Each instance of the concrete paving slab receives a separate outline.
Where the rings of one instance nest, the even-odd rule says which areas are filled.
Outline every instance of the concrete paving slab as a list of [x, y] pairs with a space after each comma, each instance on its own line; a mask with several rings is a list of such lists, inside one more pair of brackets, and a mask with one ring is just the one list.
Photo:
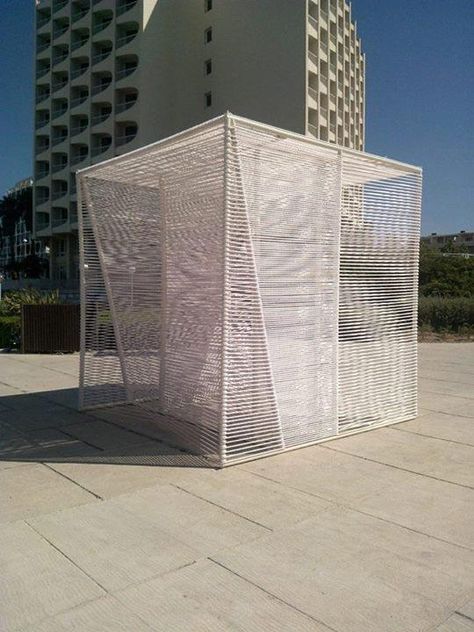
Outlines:
[[6, 632], [30, 625], [36, 630], [36, 623], [55, 614], [104, 595], [104, 591], [99, 586], [26, 524], [21, 522], [16, 522], [0, 528], [0, 629]]
[[[127, 462], [124, 455], [117, 454], [103, 453], [103, 463], [51, 463], [51, 467], [102, 498], [110, 498], [160, 484], [167, 483], [168, 479], [164, 473], [165, 468], [155, 465], [151, 455], [149, 459], [150, 465], [143, 465], [147, 455], [144, 451], [140, 451], [136, 458], [142, 465]], [[162, 462], [172, 464], [176, 454], [175, 450], [159, 446], [159, 454]], [[109, 463], [115, 459], [115, 463]]]
[[359, 459], [355, 461], [356, 457], [348, 456], [338, 452], [327, 450], [319, 445], [292, 452], [239, 465], [238, 468], [279, 483], [286, 487], [308, 493], [323, 499], [339, 503], [349, 503], [356, 502], [361, 498], [381, 492], [389, 485], [394, 484], [403, 477], [404, 473], [379, 464]]
[[174, 534], [178, 539], [202, 554], [206, 555], [223, 548], [232, 547], [246, 541], [254, 540], [268, 533], [269, 529], [231, 512], [223, 509], [180, 489], [167, 485], [161, 485], [114, 498], [109, 501], [133, 513], [147, 519], [165, 533]]
[[471, 526], [474, 520], [474, 491], [466, 488], [370, 461], [319, 446], [314, 446], [302, 450], [245, 464], [239, 467], [292, 488], [312, 494], [324, 499], [343, 504], [439, 538], [474, 549], [474, 531]]
[[98, 500], [92, 494], [45, 466], [40, 464], [32, 464], [23, 466], [0, 470], [0, 523], [12, 522], [25, 518], [29, 518], [63, 508], [89, 503]]
[[129, 608], [137, 613], [158, 631], [167, 632], [186, 629], [193, 631], [220, 632], [233, 630], [241, 632], [285, 632], [289, 631], [306, 632], [329, 632], [330, 628], [291, 607], [229, 571], [208, 560], [203, 560], [140, 585], [118, 593], [116, 597]]
[[474, 402], [471, 398], [442, 394], [420, 392], [418, 398], [419, 407], [423, 409], [435, 412], [443, 412], [448, 414], [474, 418]]
[[418, 380], [418, 384], [419, 392], [451, 395], [455, 396], [464, 397], [468, 399], [474, 399], [474, 387], [471, 392], [468, 388], [467, 390], [465, 384], [444, 379], [421, 378], [421, 376]]
[[151, 627], [112, 596], [107, 596], [86, 604], [79, 606], [27, 628], [22, 628], [20, 632], [153, 632], [156, 628]]
[[169, 481], [190, 492], [230, 511], [270, 528], [278, 528], [284, 525], [288, 526], [334, 506], [329, 502], [291, 489], [236, 468], [230, 468], [216, 472], [207, 470], [196, 471], [188, 470], [178, 473], [172, 470], [168, 471]]
[[474, 487], [474, 446], [452, 443], [429, 437], [397, 431], [391, 428], [382, 428], [371, 432], [339, 439], [325, 444], [326, 448], [358, 456], [397, 467], [462, 485]]
[[180, 538], [181, 534], [179, 530], [172, 534], [161, 529], [144, 514], [134, 513], [128, 509], [111, 501], [105, 501], [49, 514], [30, 520], [32, 526], [78, 566], [108, 591], [114, 591], [180, 567], [196, 560], [199, 556], [196, 550], [186, 545]]
[[32, 365], [38, 367], [43, 367], [52, 370], [71, 375], [78, 379], [79, 375], [79, 353], [65, 354], [12, 354], [8, 354], [9, 362], [20, 362], [27, 365]]
[[472, 525], [474, 521], [474, 491], [464, 487], [427, 478], [422, 476], [407, 474], [407, 479], [404, 483], [396, 484], [373, 496], [362, 499], [357, 506], [359, 510], [432, 536], [473, 550], [474, 546], [474, 531]]
[[302, 611], [317, 618], [333, 629], [365, 632], [427, 630], [445, 620], [449, 612], [463, 601], [474, 580], [474, 554], [465, 555], [459, 548], [347, 509], [341, 508], [325, 512], [287, 529], [281, 529], [253, 543], [248, 543], [211, 556], [227, 568]]
[[458, 608], [458, 612], [469, 618], [471, 618], [474, 622], [474, 598], [473, 598], [468, 601], [464, 603], [461, 607]]
[[456, 442], [467, 445], [474, 446], [474, 420], [470, 418], [456, 416], [445, 413], [435, 413], [423, 410], [421, 415], [414, 420], [395, 425], [391, 428], [401, 431], [410, 432], [426, 436], [430, 436], [448, 441]]
[[474, 632], [474, 621], [457, 614], [454, 614], [447, 619], [443, 624], [436, 628], [436, 632]]
[[68, 433], [101, 449], [109, 449], [121, 446], [129, 448], [133, 446], [143, 445], [147, 443], [147, 439], [143, 436], [119, 427], [113, 424], [102, 421], [95, 420], [85, 424], [75, 424], [68, 426], [67, 431]]
[[[6, 373], [2, 371], [2, 381], [7, 384], [17, 387], [24, 391], [33, 392], [49, 391], [59, 389], [73, 388], [77, 386], [77, 377], [73, 375], [63, 373], [43, 367], [40, 370], [32, 371], [30, 365], [13, 360], [8, 363], [8, 370]], [[4, 359], [0, 358], [1, 365], [4, 366]]]
[[12, 459], [25, 462], [30, 462], [54, 460], [79, 459], [99, 453], [97, 449], [80, 441], [74, 437], [70, 436], [63, 431], [55, 428], [48, 428], [33, 431], [23, 434], [24, 440], [15, 447], [10, 444], [5, 447], [0, 444], [0, 459], [7, 461]]

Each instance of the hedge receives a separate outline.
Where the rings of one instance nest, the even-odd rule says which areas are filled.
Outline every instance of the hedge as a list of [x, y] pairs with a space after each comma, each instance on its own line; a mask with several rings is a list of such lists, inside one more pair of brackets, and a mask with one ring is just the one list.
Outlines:
[[21, 318], [17, 316], [0, 316], [0, 348], [13, 348], [18, 347], [20, 338]]
[[465, 298], [463, 297], [448, 297], [422, 296], [419, 299], [418, 326], [424, 329], [430, 329], [437, 332], [451, 332], [455, 333], [462, 332], [474, 332], [474, 297]]

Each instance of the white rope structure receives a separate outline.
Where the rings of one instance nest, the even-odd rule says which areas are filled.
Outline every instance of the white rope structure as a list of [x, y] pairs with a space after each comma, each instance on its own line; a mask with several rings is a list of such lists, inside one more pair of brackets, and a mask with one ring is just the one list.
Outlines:
[[417, 281], [421, 194], [421, 171], [414, 167], [321, 142], [227, 114], [175, 136], [79, 172], [82, 321], [80, 404], [83, 409], [119, 405], [121, 415], [142, 410], [172, 443], [207, 458], [211, 466], [221, 466], [416, 417], [417, 411], [416, 383]]

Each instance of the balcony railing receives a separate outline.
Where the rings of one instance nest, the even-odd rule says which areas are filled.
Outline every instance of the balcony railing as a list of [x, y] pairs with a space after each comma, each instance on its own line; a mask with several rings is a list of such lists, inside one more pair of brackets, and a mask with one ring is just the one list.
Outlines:
[[128, 76], [133, 73], [136, 70], [137, 66], [136, 64], [133, 66], [127, 67], [119, 69], [116, 74], [116, 80], [121, 79]]
[[43, 52], [45, 50], [49, 48], [51, 44], [49, 40], [48, 42], [43, 43], [39, 43], [37, 47], [37, 53]]
[[119, 146], [127, 143], [132, 141], [136, 136], [136, 131], [135, 133], [129, 134], [125, 134], [116, 136], [116, 145]]
[[313, 61], [314, 64], [318, 65], [318, 55], [311, 51], [308, 51], [309, 58]]
[[37, 121], [35, 127], [37, 129], [39, 129], [45, 126], [49, 123], [49, 117], [45, 117], [47, 118], [42, 118]]
[[308, 131], [314, 135], [316, 137], [318, 137], [318, 129], [315, 125], [308, 123]]
[[327, 118], [327, 116], [328, 112], [327, 107], [321, 107], [320, 109], [320, 113], [323, 118]]
[[36, 78], [38, 79], [46, 75], [50, 70], [50, 66], [48, 65], [49, 66], [44, 66], [37, 69], [36, 74]]
[[67, 187], [66, 189], [62, 189], [54, 191], [53, 192], [52, 196], [52, 200], [55, 200], [59, 199], [63, 197], [67, 194]]
[[[41, 231], [50, 227], [50, 221], [48, 220], [36, 220], [35, 225], [37, 231]], [[37, 203], [40, 204], [43, 202], [39, 202], [37, 198]]]
[[[36, 197], [36, 203], [39, 205], [43, 204], [49, 201], [49, 194], [37, 194]], [[49, 220], [47, 224], [49, 227]]]
[[36, 104], [38, 104], [50, 97], [49, 96], [50, 94], [48, 89], [47, 91], [37, 94], [36, 99]]
[[72, 42], [71, 45], [71, 51], [72, 51], [76, 50], [84, 45], [88, 42], [89, 38], [88, 36]]
[[104, 50], [94, 55], [93, 54], [92, 61], [94, 64], [99, 62], [105, 59], [111, 54], [112, 50], [113, 49], [107, 49], [109, 50]]
[[40, 153], [49, 149], [49, 142], [44, 142], [42, 143], [37, 143], [36, 150], [37, 153]]
[[53, 163], [53, 167], [52, 172], [55, 173], [61, 171], [67, 167], [67, 160], [64, 160], [66, 161], [54, 164]]
[[76, 125], [72, 127], [70, 131], [71, 135], [76, 135], [81, 133], [85, 130], [87, 129], [88, 125], [87, 123], [84, 124]]
[[311, 96], [317, 101], [318, 99], [318, 91], [315, 89], [311, 87], [308, 87], [308, 91]]
[[74, 14], [73, 12], [72, 18], [73, 22], [75, 22], [79, 20], [86, 15], [89, 11], [89, 7], [85, 7], [78, 9]]
[[108, 113], [98, 114], [92, 117], [92, 124], [94, 125], [102, 122], [106, 120], [110, 117], [111, 112], [106, 112]]
[[321, 18], [327, 22], [328, 20], [328, 12], [322, 9], [321, 8], [320, 13]]
[[57, 65], [68, 57], [68, 53], [67, 51], [56, 55], [53, 59], [53, 65]]
[[71, 72], [71, 79], [74, 79], [80, 76], [86, 72], [90, 66], [86, 65], [75, 69]]
[[54, 4], [53, 9], [53, 11], [54, 13], [58, 11], [64, 7], [68, 4], [68, 0], [59, 0], [58, 2]]
[[67, 139], [68, 136], [66, 132], [66, 134], [52, 138], [52, 145], [55, 146], [63, 142]]
[[112, 18], [110, 18], [110, 19], [99, 22], [94, 25], [92, 30], [93, 34], [96, 34], [106, 29], [112, 22]]
[[125, 2], [123, 2], [117, 7], [116, 12], [117, 16], [119, 16], [123, 14], [129, 10], [134, 6], [136, 5], [136, 0], [129, 0]]
[[137, 101], [137, 98], [133, 100], [127, 101], [119, 103], [116, 106], [116, 113], [119, 113], [127, 110], [133, 106]]
[[68, 24], [64, 24], [64, 25], [55, 28], [53, 32], [53, 38], [58, 38], [68, 30], [69, 26]]
[[79, 154], [73, 157], [72, 156], [71, 163], [69, 164], [74, 165], [79, 164], [87, 158], [88, 154], [86, 151], [84, 154]]
[[88, 99], [88, 95], [84, 95], [84, 96], [77, 97], [71, 100], [71, 107], [75, 107], [83, 103]]
[[63, 80], [55, 82], [52, 84], [52, 88], [53, 92], [55, 92], [63, 88], [68, 82], [67, 78]]
[[95, 95], [100, 93], [107, 89], [111, 84], [113, 82], [110, 80], [106, 82], [105, 81], [95, 85], [92, 89], [92, 95]]
[[135, 33], [131, 33], [118, 37], [116, 43], [117, 47], [123, 46], [124, 45], [130, 42], [134, 39], [137, 34], [137, 32], [133, 32]]
[[49, 14], [48, 16], [42, 17], [38, 17], [37, 22], [37, 28], [40, 28], [44, 26], [50, 22], [51, 18], [51, 17]]
[[107, 144], [102, 144], [97, 146], [92, 149], [92, 155], [95, 156], [99, 155], [107, 151], [111, 146], [111, 142]]
[[36, 176], [37, 179], [41, 179], [47, 177], [49, 174], [49, 169], [40, 169], [42, 170], [38, 170]]
[[308, 16], [309, 22], [316, 30], [318, 30], [318, 20], [312, 16], [310, 15]]
[[62, 225], [66, 223], [67, 223], [68, 220], [67, 215], [65, 216], [57, 217], [53, 217], [52, 223], [52, 227], [54, 228]]

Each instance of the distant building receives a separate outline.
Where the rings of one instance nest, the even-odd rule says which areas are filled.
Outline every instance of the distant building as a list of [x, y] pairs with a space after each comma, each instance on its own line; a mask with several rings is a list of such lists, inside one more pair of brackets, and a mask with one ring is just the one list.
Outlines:
[[431, 235], [421, 237], [421, 242], [432, 249], [440, 251], [451, 244], [457, 248], [459, 248], [472, 255], [474, 255], [474, 232], [467, 232], [463, 230], [457, 233], [449, 234], [443, 234], [439, 235], [436, 233], [431, 233]]
[[32, 193], [33, 181], [30, 177], [17, 182], [14, 186], [7, 190], [4, 197], [0, 202], [0, 270], [4, 276], [11, 278], [21, 276], [18, 265], [29, 255], [44, 256], [45, 245], [38, 241], [34, 241], [31, 228], [32, 222]]
[[349, 1], [340, 0], [36, 0], [36, 15], [34, 175], [34, 236], [49, 243], [52, 280], [78, 282], [79, 272], [77, 199], [74, 171], [161, 139], [228, 111], [265, 123], [358, 150], [364, 149], [365, 125], [365, 58]]

